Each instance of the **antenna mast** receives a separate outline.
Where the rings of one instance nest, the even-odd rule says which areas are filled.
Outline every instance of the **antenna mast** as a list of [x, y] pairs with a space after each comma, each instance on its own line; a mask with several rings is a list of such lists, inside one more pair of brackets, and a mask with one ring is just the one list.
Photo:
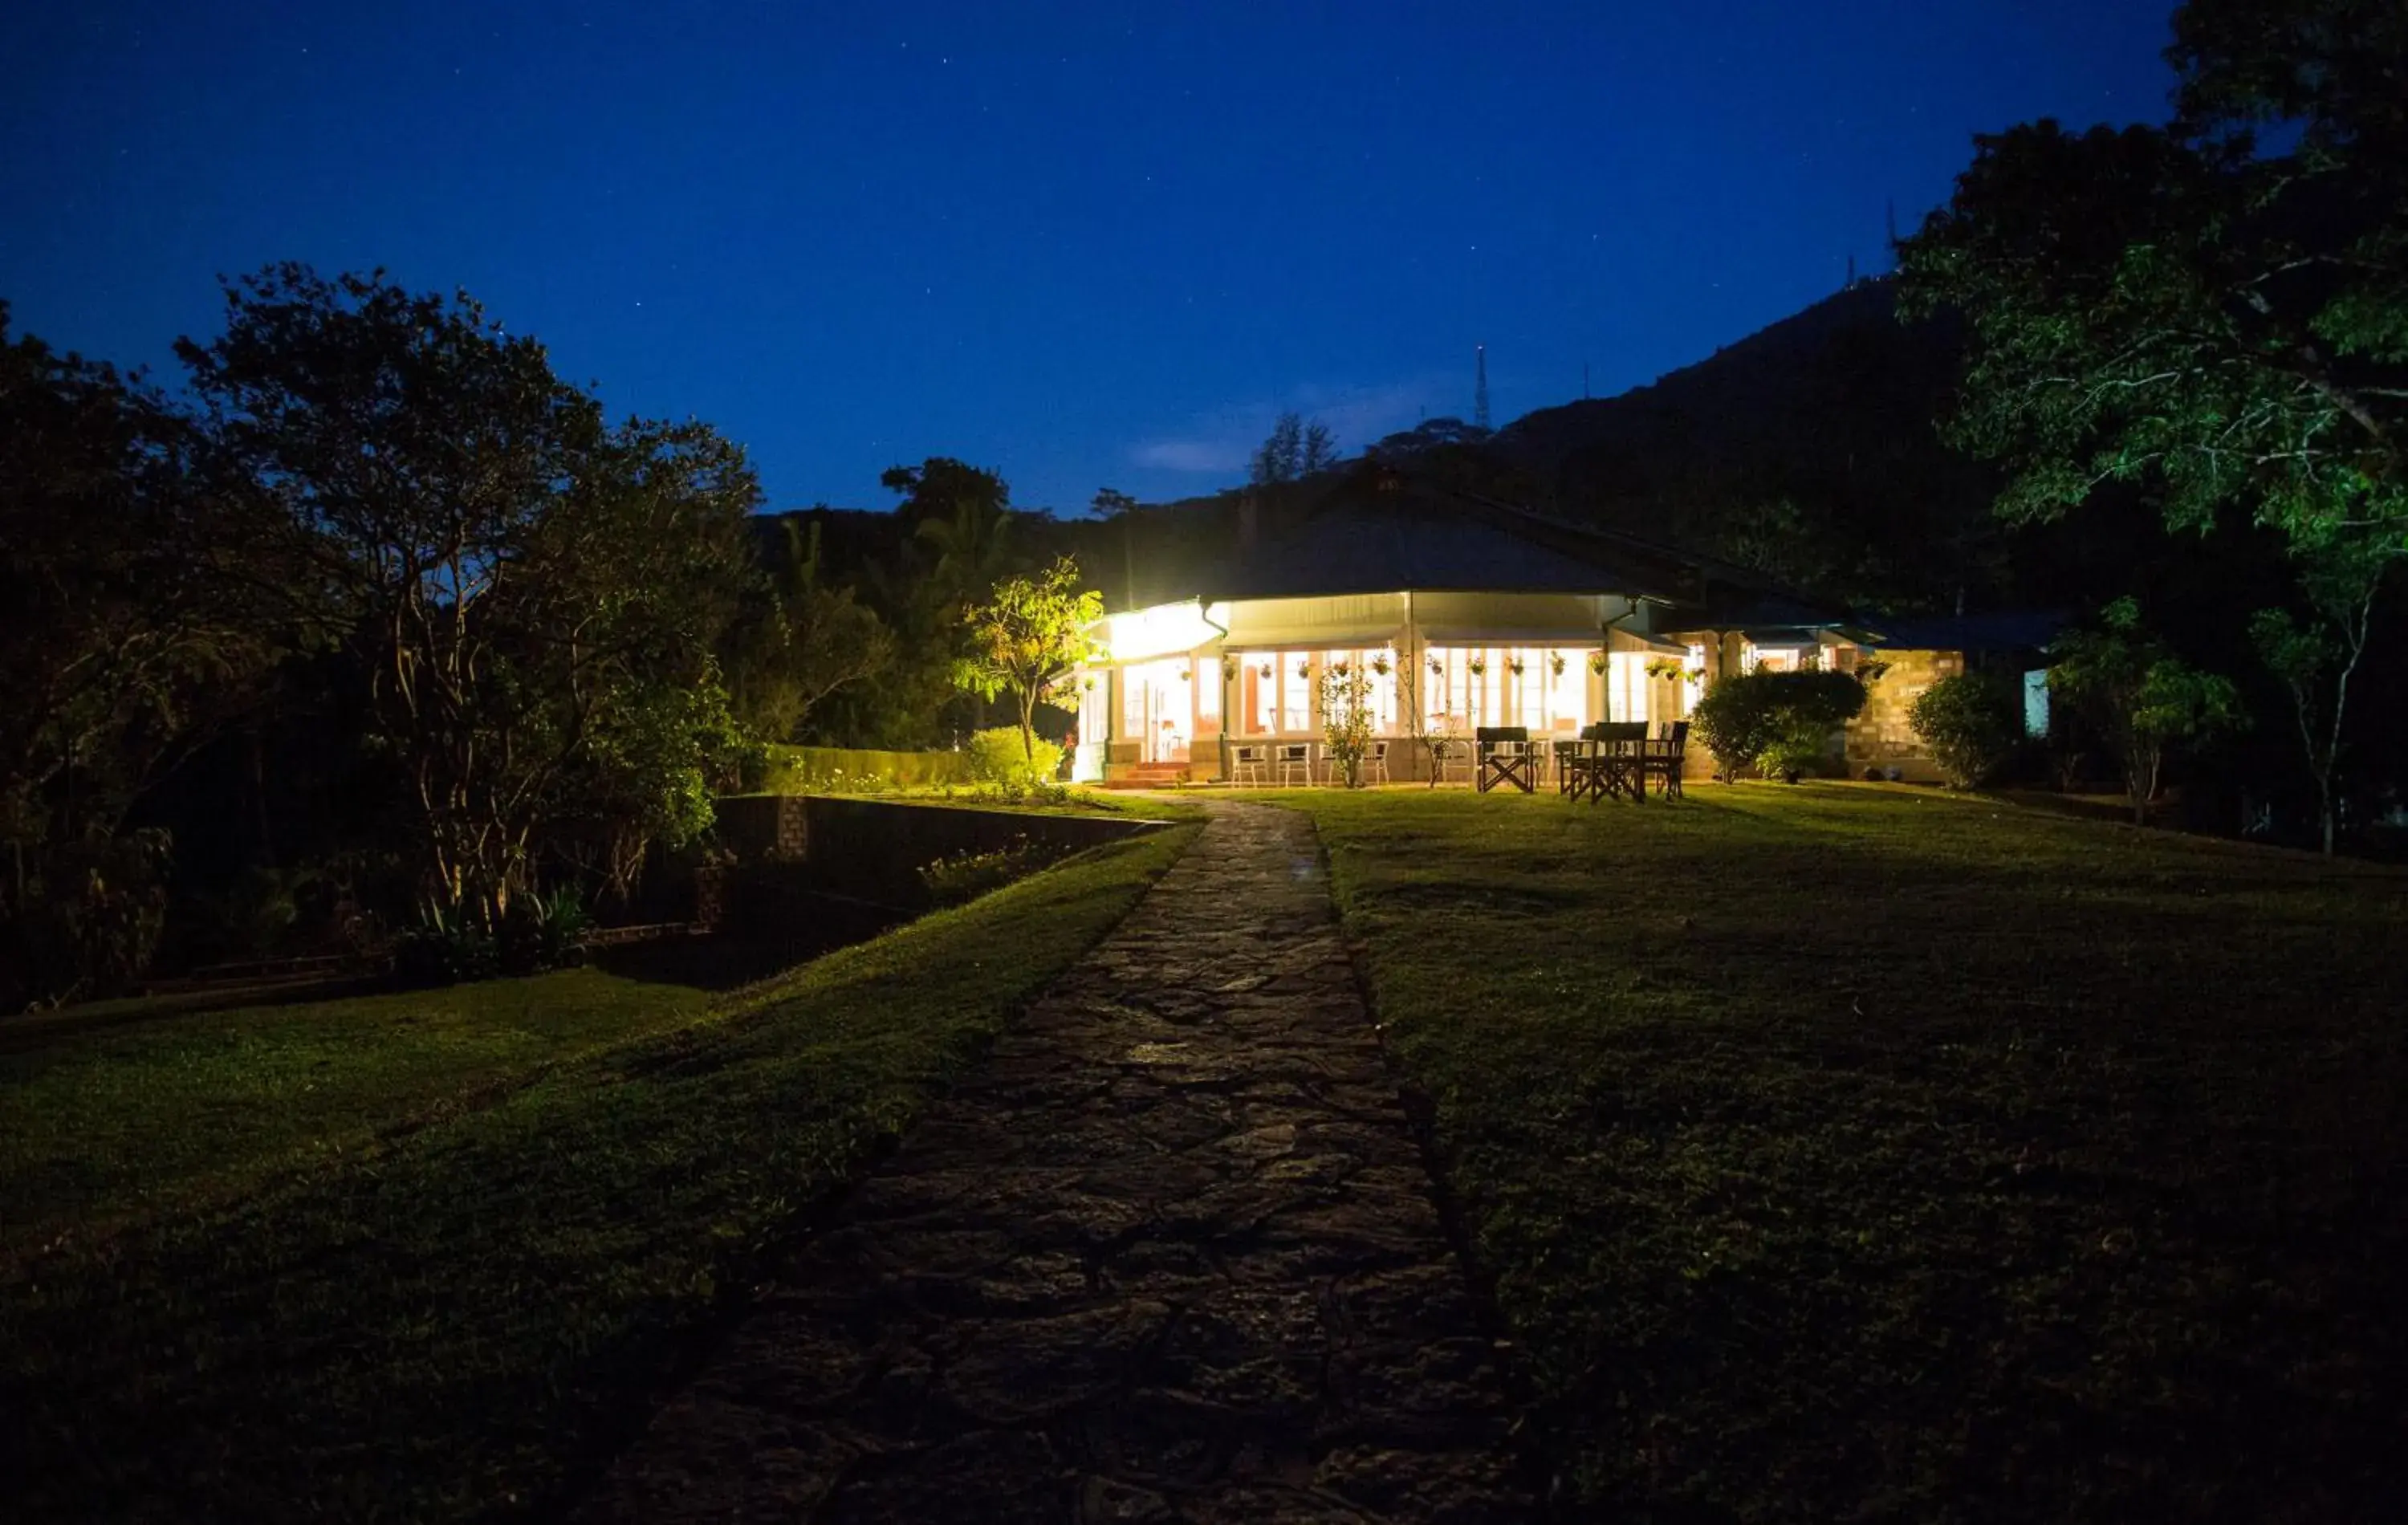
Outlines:
[[1484, 435], [1491, 430], [1491, 416], [1488, 385], [1485, 375], [1484, 345], [1476, 345], [1475, 426]]

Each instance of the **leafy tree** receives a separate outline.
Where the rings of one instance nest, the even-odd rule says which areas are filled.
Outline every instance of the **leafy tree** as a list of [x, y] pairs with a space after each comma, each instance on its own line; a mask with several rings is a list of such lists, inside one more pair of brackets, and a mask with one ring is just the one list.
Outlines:
[[1299, 464], [1299, 475], [1309, 476], [1332, 469], [1339, 464], [1340, 454], [1337, 439], [1333, 431], [1317, 420], [1306, 426], [1303, 436]]
[[2021, 691], [2013, 681], [1997, 674], [1967, 672], [1946, 677], [1917, 695], [1909, 709], [1909, 723], [1956, 787], [1971, 789], [1993, 776], [2006, 764], [2024, 737]]
[[1009, 510], [1009, 485], [997, 473], [949, 457], [934, 455], [916, 467], [898, 465], [882, 474], [882, 484], [898, 495], [905, 518], [914, 524], [929, 518], [953, 518], [967, 507], [975, 508], [990, 518], [1003, 514]]
[[1324, 666], [1319, 674], [1318, 693], [1326, 742], [1332, 761], [1343, 770], [1348, 788], [1360, 786], [1360, 762], [1369, 753], [1375, 728], [1375, 717], [1369, 701], [1370, 675], [1361, 665], [1341, 661]]
[[925, 518], [915, 526], [915, 538], [929, 548], [934, 557], [930, 577], [938, 599], [955, 606], [976, 601], [1012, 568], [1011, 522], [1009, 513], [965, 498], [949, 516]]
[[[2206, 531], [2229, 511], [2283, 533], [2311, 580], [2336, 556], [2367, 574], [2355, 583], [2371, 601], [2383, 563], [2408, 555], [2408, 12], [2379, 0], [2193, 0], [2174, 15], [2177, 117], [2169, 126], [2067, 132], [2047, 120], [1983, 139], [1951, 202], [1900, 247], [1902, 312], [1961, 309], [1971, 327], [1970, 364], [1949, 438], [2009, 468], [2000, 510], [2014, 519], [2047, 519], [2083, 503], [2105, 483], [2143, 485], [2156, 491], [2169, 526]], [[2261, 619], [2281, 669], [2326, 673], [2340, 686], [2319, 713], [2338, 723], [2356, 662], [2325, 661]], [[2329, 779], [2339, 731], [2310, 747], [2330, 824]], [[2325, 611], [2329, 593], [2308, 589], [2308, 602]]]
[[1098, 489], [1091, 501], [1091, 509], [1096, 517], [1102, 519], [1113, 519], [1136, 510], [1140, 506], [1134, 496], [1108, 486]]
[[638, 675], [611, 683], [594, 707], [584, 741], [563, 778], [563, 853], [601, 880], [606, 892], [623, 903], [631, 899], [648, 853], [654, 844], [671, 850], [686, 846], [709, 831], [715, 818], [714, 799], [748, 751], [747, 740], [729, 709], [726, 692], [708, 671], [702, 683], [648, 681]]
[[222, 498], [199, 489], [188, 471], [190, 429], [156, 395], [105, 367], [54, 352], [35, 338], [8, 338], [6, 305], [0, 305], [0, 1009], [90, 991], [141, 971], [156, 942], [169, 842], [163, 833], [120, 837], [126, 812], [251, 697], [247, 682], [267, 660], [262, 611], [219, 566], [236, 540]]
[[2261, 609], [2252, 618], [2249, 630], [2262, 658], [2285, 686], [2291, 699], [2308, 769], [2316, 784], [2321, 847], [2329, 856], [2335, 851], [2339, 812], [2336, 780], [2351, 684], [2369, 649], [2376, 597], [2396, 559], [2379, 546], [2355, 537], [2336, 540], [2305, 554], [2300, 579], [2310, 614], [2303, 622], [2284, 609]]
[[2098, 629], [2067, 631], [2053, 646], [2048, 683], [2052, 697], [2071, 708], [2100, 739], [2118, 764], [2138, 825], [2146, 825], [2146, 806], [2155, 797], [2167, 751], [2240, 727], [2243, 721], [2238, 692], [2228, 679], [2186, 665], [2142, 627], [2137, 603], [2128, 597], [2114, 601], [2102, 612]]
[[592, 748], [597, 720], [631, 690], [712, 684], [711, 648], [740, 591], [746, 564], [745, 523], [760, 496], [740, 452], [704, 425], [632, 422], [611, 428], [590, 395], [557, 380], [535, 340], [504, 334], [468, 296], [409, 294], [378, 275], [326, 278], [290, 263], [227, 285], [227, 330], [211, 343], [179, 342], [206, 421], [217, 479], [249, 493], [256, 537], [278, 565], [304, 569], [282, 589], [295, 617], [337, 634], [371, 675], [366, 703], [373, 737], [407, 780], [423, 909], [431, 917], [498, 929], [513, 897], [530, 888], [540, 838], [577, 812], [562, 794]]
[[1412, 429], [1389, 434], [1371, 446], [1366, 453], [1373, 459], [1395, 465], [1431, 451], [1482, 445], [1491, 438], [1491, 432], [1452, 415], [1424, 420]]
[[758, 735], [780, 741], [796, 741], [822, 703], [848, 687], [873, 680], [896, 659], [894, 637], [874, 611], [858, 601], [853, 588], [833, 586], [823, 577], [820, 525], [813, 523], [807, 540], [791, 518], [779, 523], [783, 538], [766, 584], [732, 640], [731, 698], [737, 717]]
[[1101, 595], [1082, 587], [1076, 561], [1065, 555], [1035, 578], [1013, 577], [999, 584], [986, 602], [971, 610], [967, 616], [970, 651], [954, 668], [956, 684], [989, 700], [1008, 691], [1016, 702], [1024, 754], [1034, 759], [1033, 709], [1053, 685], [1073, 673], [1089, 650], [1088, 629], [1102, 617]]
[[1297, 481], [1305, 469], [1305, 438], [1303, 422], [1298, 412], [1287, 411], [1279, 415], [1271, 432], [1254, 455], [1249, 478], [1254, 485], [1267, 485]]

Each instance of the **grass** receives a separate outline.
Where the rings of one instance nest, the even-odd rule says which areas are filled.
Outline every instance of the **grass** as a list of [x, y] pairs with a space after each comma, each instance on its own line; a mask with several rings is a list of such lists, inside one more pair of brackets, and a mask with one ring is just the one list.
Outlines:
[[566, 1059], [696, 1018], [708, 998], [681, 985], [639, 983], [584, 969], [457, 987], [156, 1019], [0, 1057], [0, 1267], [74, 1239], [94, 1240], [149, 1214], [236, 1198], [281, 1173], [332, 1164], [397, 1129], [438, 1120]]
[[1684, 806], [1569, 806], [1555, 798], [1404, 791], [1287, 796], [1316, 817], [1394, 1057], [1429, 1107], [1443, 1168], [1540, 1406], [1529, 1433], [1579, 1519], [2329, 1519], [2387, 1518], [2408, 1393], [2399, 1282], [2408, 1249], [2407, 874], [1943, 797], [1861, 788], [1698, 785]]
[[[870, 1159], [1031, 996], [1100, 938], [1194, 837], [1188, 827], [1113, 845], [686, 1014], [672, 1024], [566, 1049], [533, 1080], [402, 1131], [350, 1140], [320, 1168], [277, 1173], [256, 1163], [307, 1154], [309, 1123], [225, 1126], [204, 1086], [177, 1090], [163, 1061], [160, 1091], [184, 1111], [139, 1125], [159, 1138], [189, 1127], [206, 1138], [179, 1145], [188, 1209], [150, 1198], [151, 1216], [103, 1240], [73, 1239], [0, 1279], [0, 1467], [21, 1518], [478, 1518], [545, 1508], [620, 1440], [695, 1334], [745, 1299], [829, 1193]], [[356, 1042], [406, 1043], [367, 1029], [408, 1020], [399, 1000], [350, 1013]], [[530, 1006], [571, 1008], [594, 984], [521, 983]], [[249, 1015], [252, 1041], [303, 1009]], [[110, 1062], [73, 1049], [50, 1060], [53, 1071]], [[248, 1171], [257, 1188], [222, 1201], [222, 1188]], [[473, 999], [508, 1004], [507, 986]]]

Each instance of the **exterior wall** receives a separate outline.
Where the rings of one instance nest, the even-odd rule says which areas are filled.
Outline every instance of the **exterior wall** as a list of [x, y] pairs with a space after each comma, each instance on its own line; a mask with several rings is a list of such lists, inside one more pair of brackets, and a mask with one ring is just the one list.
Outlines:
[[930, 861], [958, 854], [998, 851], [1026, 838], [1075, 851], [1157, 828], [1162, 824], [1118, 818], [1014, 812], [828, 796], [741, 796], [718, 799], [718, 836], [747, 865], [780, 864], [799, 870], [802, 883], [818, 890], [900, 907], [916, 907], [925, 900], [918, 869]]
[[[1429, 755], [1412, 740], [1417, 711], [1429, 729], [1468, 739], [1476, 725], [1522, 724], [1538, 739], [1571, 737], [1584, 722], [1637, 718], [1664, 724], [1685, 715], [1698, 681], [1644, 670], [1651, 665], [1691, 661], [1688, 643], [1634, 634], [1638, 611], [1620, 597], [1461, 593], [1457, 592], [1234, 601], [1201, 611], [1180, 605], [1114, 616], [1105, 641], [1125, 630], [1137, 639], [1133, 657], [1118, 650], [1084, 675], [1075, 777], [1182, 776], [1194, 783], [1221, 779], [1227, 745], [1323, 739], [1318, 686], [1324, 666], [1342, 655], [1373, 670], [1392, 781], [1426, 779]], [[1163, 650], [1166, 633], [1191, 632], [1225, 624], [1229, 634], [1173, 652]]]
[[1914, 735], [1908, 721], [1908, 710], [1918, 696], [1942, 678], [1956, 675], [1966, 669], [1962, 652], [1925, 650], [1884, 650], [1877, 655], [1889, 665], [1884, 673], [1869, 684], [1866, 710], [1847, 727], [1846, 758], [1850, 776], [1862, 777], [1869, 769], [1898, 770], [1900, 779], [1913, 782], [1943, 782], [1943, 775]]

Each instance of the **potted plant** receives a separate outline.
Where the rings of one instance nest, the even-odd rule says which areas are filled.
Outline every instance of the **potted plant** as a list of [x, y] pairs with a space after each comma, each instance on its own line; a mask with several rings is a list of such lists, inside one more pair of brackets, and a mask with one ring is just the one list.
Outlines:
[[1588, 669], [1594, 674], [1602, 676], [1608, 670], [1608, 658], [1603, 651], [1594, 651], [1588, 655]]
[[1442, 679], [1445, 673], [1445, 667], [1442, 659], [1434, 655], [1428, 658], [1428, 668], [1433, 676]]
[[1225, 681], [1233, 680], [1237, 674], [1238, 665], [1234, 657], [1224, 655], [1221, 664], [1222, 674]]
[[1565, 672], [1567, 665], [1566, 659], [1561, 652], [1552, 652], [1548, 658], [1551, 676], [1560, 679]]
[[1260, 664], [1258, 670], [1259, 676], [1268, 681], [1273, 674], [1273, 665], [1270, 661], [1267, 660]]
[[1376, 674], [1383, 678], [1389, 675], [1392, 670], [1392, 661], [1386, 654], [1373, 655], [1370, 661], [1370, 669]]
[[1297, 661], [1296, 670], [1297, 676], [1301, 679], [1310, 679], [1311, 666], [1309, 657]]
[[1516, 655], [1507, 658], [1507, 669], [1512, 675], [1518, 679], [1524, 675], [1526, 669], [1525, 659]]
[[1467, 663], [1467, 670], [1473, 678], [1484, 677], [1487, 667], [1484, 656], [1474, 656]]

